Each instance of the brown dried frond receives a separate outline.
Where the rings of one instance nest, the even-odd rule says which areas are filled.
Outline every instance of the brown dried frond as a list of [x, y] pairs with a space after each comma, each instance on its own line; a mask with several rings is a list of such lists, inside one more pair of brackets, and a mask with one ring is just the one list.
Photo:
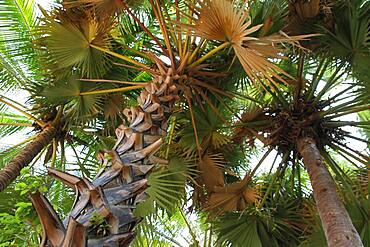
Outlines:
[[248, 11], [244, 9], [236, 9], [233, 1], [223, 0], [198, 0], [199, 7], [193, 4], [192, 8], [197, 17], [193, 19], [195, 25], [188, 25], [184, 24], [184, 26], [191, 30], [197, 35], [203, 38], [220, 41], [229, 42], [234, 49], [235, 53], [249, 78], [254, 82], [263, 83], [274, 83], [273, 77], [285, 83], [285, 79], [281, 77], [280, 74], [290, 77], [288, 74], [268, 60], [268, 58], [283, 58], [280, 54], [282, 51], [279, 47], [279, 43], [297, 44], [297, 41], [311, 36], [301, 36], [289, 37], [282, 33], [264, 37], [256, 37], [250, 36], [263, 26], [263, 24], [252, 26]]
[[[241, 126], [236, 128], [235, 127], [232, 139], [234, 143], [241, 144], [243, 143], [244, 139], [249, 139], [249, 142], [250, 146], [254, 146], [254, 140], [255, 136], [253, 132], [250, 130], [254, 129], [246, 126]], [[263, 113], [263, 109], [258, 107], [256, 107], [248, 110], [241, 115], [241, 121], [236, 122], [236, 125], [242, 125], [243, 123], [247, 123], [252, 121], [265, 120], [266, 120], [266, 116]]]
[[218, 154], [212, 154], [214, 155], [205, 154], [201, 159], [198, 164], [198, 167], [200, 171], [200, 176], [204, 184], [207, 191], [207, 192], [211, 192], [215, 190], [215, 188], [221, 186], [221, 187], [225, 185], [224, 177], [223, 172], [223, 166], [225, 162], [223, 158], [223, 157]]
[[311, 18], [314, 17], [319, 14], [320, 8], [320, 0], [315, 0], [307, 1], [301, 0], [297, 0], [295, 1], [291, 1], [289, 4], [290, 17], [294, 17], [292, 16], [293, 12], [295, 14], [297, 18], [299, 18], [301, 22], [305, 21], [307, 18]]
[[304, 32], [304, 25], [312, 26], [315, 22], [319, 22], [328, 29], [331, 30], [333, 27], [333, 18], [331, 9], [334, 1], [327, 1], [313, 0], [309, 1], [303, 0], [295, 0], [293, 1], [289, 1], [289, 14], [287, 18], [288, 24], [285, 30], [291, 34], [300, 34]]
[[228, 184], [223, 187], [216, 187], [214, 191], [210, 196], [204, 208], [206, 210], [210, 212], [210, 217], [212, 218], [227, 212], [240, 211], [245, 209], [247, 205], [255, 202], [258, 198], [258, 194], [256, 190], [252, 188], [247, 187], [250, 181], [249, 175], [246, 175], [243, 180], [234, 183]]
[[267, 84], [274, 83], [276, 79], [283, 83], [288, 84], [285, 78], [281, 77], [293, 78], [290, 75], [267, 59], [274, 58], [285, 59], [282, 55], [283, 50], [280, 45], [283, 44], [290, 44], [303, 49], [298, 42], [300, 40], [304, 40], [314, 35], [309, 35], [289, 36], [282, 32], [275, 34], [269, 36], [256, 38], [252, 37], [244, 37], [241, 44], [232, 44], [235, 53], [249, 78], [254, 82]]
[[116, 121], [117, 117], [120, 113], [125, 101], [122, 95], [118, 94], [112, 94], [114, 95], [110, 95], [106, 100], [103, 108], [104, 112], [105, 119], [107, 120], [111, 119], [110, 120]]
[[262, 25], [257, 26], [252, 28], [252, 30], [248, 29], [250, 22], [245, 23], [245, 21], [248, 17], [248, 12], [238, 11], [235, 10], [232, 2], [225, 0], [205, 0], [203, 1], [198, 1], [200, 8], [194, 8], [194, 10], [198, 16], [194, 28], [196, 34], [202, 37], [210, 40], [229, 41], [234, 43], [241, 42], [243, 37], [259, 29]]

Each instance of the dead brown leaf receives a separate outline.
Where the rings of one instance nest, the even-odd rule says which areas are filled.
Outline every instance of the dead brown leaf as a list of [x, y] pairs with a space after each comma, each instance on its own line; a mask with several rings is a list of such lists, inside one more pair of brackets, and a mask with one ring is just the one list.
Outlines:
[[205, 154], [201, 159], [198, 164], [198, 167], [201, 173], [200, 174], [201, 179], [202, 177], [203, 182], [208, 193], [214, 191], [216, 187], [223, 187], [225, 184], [223, 170], [223, 166], [224, 162], [223, 157], [218, 154], [209, 155], [211, 154]]

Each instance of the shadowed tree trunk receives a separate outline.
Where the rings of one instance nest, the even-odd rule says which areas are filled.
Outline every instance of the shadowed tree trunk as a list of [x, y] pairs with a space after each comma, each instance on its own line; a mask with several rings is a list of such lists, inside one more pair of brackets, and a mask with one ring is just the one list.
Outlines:
[[152, 155], [159, 149], [163, 142], [163, 138], [166, 133], [168, 118], [172, 111], [173, 105], [177, 98], [177, 89], [172, 81], [174, 77], [171, 69], [161, 68], [163, 73], [146, 86], [138, 98], [138, 106], [125, 109], [124, 113], [129, 121], [129, 126], [121, 126], [116, 130], [117, 140], [116, 145], [110, 153], [110, 160], [105, 160], [107, 167], [91, 181], [48, 168], [49, 174], [60, 180], [67, 185], [75, 189], [76, 199], [68, 217], [62, 222], [46, 198], [39, 193], [31, 194], [31, 200], [38, 214], [44, 230], [44, 234], [41, 246], [57, 247], [66, 246], [128, 246], [134, 237], [133, 229], [140, 220], [133, 215], [134, 206], [146, 198], [145, 191], [147, 184], [146, 176], [156, 163], [166, 163], [167, 161]]
[[310, 178], [311, 183], [316, 204], [329, 247], [359, 247], [363, 246], [359, 235], [354, 227], [350, 218], [342, 202], [337, 193], [336, 185], [321, 157], [320, 153], [316, 145], [316, 142], [311, 138], [308, 137], [304, 138], [300, 138], [297, 143], [298, 150], [302, 157]]
[[44, 129], [37, 135], [35, 139], [24, 147], [21, 152], [6, 165], [0, 172], [0, 192], [2, 191], [20, 175], [21, 169], [28, 165], [42, 150], [45, 146], [49, 144], [55, 136], [57, 132], [55, 127], [49, 126]]

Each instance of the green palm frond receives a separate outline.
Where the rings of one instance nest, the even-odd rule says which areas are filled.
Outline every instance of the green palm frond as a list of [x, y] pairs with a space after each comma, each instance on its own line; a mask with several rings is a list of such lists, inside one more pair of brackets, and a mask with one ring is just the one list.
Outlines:
[[[5, 56], [1, 51], [0, 56], [0, 89], [6, 91], [7, 91], [13, 88], [19, 88], [23, 86], [27, 83], [27, 77], [19, 66], [19, 65], [5, 57]], [[1, 47], [1, 42], [0, 45]]]
[[[367, 122], [369, 122], [370, 120], [370, 112], [369, 110], [367, 111], [363, 111], [358, 114], [359, 116], [360, 121]], [[369, 141], [370, 139], [370, 129], [365, 129], [367, 128], [361, 130], [361, 132], [366, 136]], [[368, 143], [368, 147], [370, 147], [370, 143]]]
[[26, 117], [11, 113], [0, 112], [0, 139], [6, 137], [15, 133], [22, 130], [27, 127], [32, 127], [32, 122], [29, 121]]
[[135, 247], [148, 246], [157, 246], [170, 247], [174, 246], [178, 247], [183, 246], [178, 242], [179, 238], [179, 234], [184, 230], [184, 227], [178, 219], [177, 213], [170, 215], [161, 212], [157, 215], [152, 215], [145, 217], [138, 227], [137, 231], [138, 235], [137, 236], [131, 245]]
[[250, 11], [251, 11], [252, 27], [259, 24], [263, 24], [263, 27], [258, 32], [258, 36], [266, 36], [280, 31], [286, 24], [286, 20], [285, 18], [288, 13], [288, 6], [287, 1], [283, 0], [270, 0], [266, 1], [259, 1], [251, 2]]
[[0, 88], [9, 90], [13, 88], [26, 87], [26, 84], [38, 73], [35, 69], [37, 65], [36, 54], [32, 42], [34, 38], [32, 33], [37, 22], [36, 8], [35, 7], [34, 0], [0, 0], [0, 69], [1, 73], [0, 78], [1, 85]]
[[370, 60], [370, 5], [369, 1], [357, 0], [355, 1], [338, 1], [333, 8], [333, 16], [335, 25], [333, 31], [327, 30], [327, 34], [324, 38], [327, 43], [329, 48], [333, 55], [351, 63], [353, 67], [352, 68], [355, 74], [361, 79], [367, 81], [370, 77], [365, 65]]
[[128, 0], [123, 3], [118, 1], [104, 0], [65, 0], [64, 3], [67, 8], [80, 7], [82, 6], [88, 9], [94, 9], [92, 10], [101, 16], [106, 15], [114, 15], [115, 13], [119, 13], [123, 11], [124, 10], [126, 5], [130, 7], [130, 8], [137, 9], [149, 6], [147, 2], [142, 0]]
[[98, 21], [94, 17], [83, 12], [77, 13], [60, 9], [56, 15], [50, 15], [43, 9], [44, 19], [44, 23], [38, 27], [38, 31], [41, 38], [38, 41], [38, 46], [42, 49], [47, 51], [54, 64], [53, 66], [48, 65], [53, 71], [62, 75], [70, 75], [76, 70], [83, 76], [90, 78], [100, 77], [106, 72], [109, 67], [107, 56], [103, 53], [91, 47], [93, 45], [103, 48], [109, 48], [110, 44], [110, 30], [112, 29], [110, 20]]
[[234, 246], [257, 247], [261, 247], [263, 246], [260, 238], [257, 232], [258, 228], [256, 220], [251, 217], [246, 217], [240, 218], [240, 215], [235, 213], [231, 213], [221, 217], [220, 220], [223, 220], [219, 225], [215, 224], [215, 231], [219, 233], [219, 238], [218, 240], [220, 244], [226, 244]]
[[9, 53], [8, 54], [16, 57], [20, 59], [27, 57], [32, 51], [32, 32], [37, 22], [35, 5], [34, 0], [0, 0], [0, 14], [1, 32], [0, 36], [1, 38], [2, 48], [6, 48]]
[[286, 194], [269, 201], [261, 211], [257, 211], [253, 208], [249, 208], [242, 212], [229, 213], [220, 217], [215, 222], [215, 230], [218, 234], [218, 243], [227, 243], [233, 246], [241, 246], [245, 247], [264, 246], [271, 247], [286, 246], [289, 242], [289, 246], [298, 246], [300, 236], [302, 235], [305, 227], [304, 219], [301, 214], [303, 206], [297, 198], [292, 198]]
[[[201, 146], [206, 149], [207, 148], [219, 149], [220, 147], [230, 143], [230, 138], [225, 131], [220, 130], [220, 128], [223, 124], [222, 120], [208, 104], [203, 109], [200, 107], [193, 107], [193, 111], [195, 122], [196, 129], [196, 133], [200, 141]], [[196, 143], [194, 143], [195, 137], [195, 132], [194, 127], [190, 121], [190, 113], [186, 111], [185, 116], [179, 116], [180, 118], [179, 122], [184, 124], [178, 134], [180, 137], [178, 144], [185, 152], [186, 155], [190, 156], [195, 153], [197, 148]]]
[[98, 172], [102, 168], [101, 165], [96, 158], [97, 154], [97, 149], [93, 142], [87, 143], [88, 145], [90, 144], [91, 146], [86, 146], [76, 145], [71, 142], [70, 141], [66, 147], [67, 152], [74, 154], [68, 156], [70, 157], [66, 157], [66, 166], [65, 170], [73, 171], [77, 171], [84, 176], [92, 179]]
[[85, 83], [81, 81], [74, 78], [70, 78], [67, 82], [60, 81], [54, 86], [46, 87], [42, 93], [43, 98], [44, 98], [50, 103], [56, 106], [59, 105], [65, 105], [65, 113], [70, 122], [66, 124], [75, 124], [71, 121], [85, 122], [93, 119], [96, 115], [100, 111], [103, 104], [102, 100], [103, 96], [99, 94], [81, 95], [81, 93], [86, 92], [97, 90], [99, 89], [99, 86], [92, 84]]
[[149, 196], [143, 203], [139, 204], [135, 211], [136, 215], [143, 216], [153, 213], [157, 206], [169, 212], [173, 212], [179, 206], [181, 201], [185, 199], [185, 184], [191, 170], [186, 162], [175, 158], [170, 160], [168, 166], [159, 169], [150, 174], [148, 181], [149, 188], [144, 192]]

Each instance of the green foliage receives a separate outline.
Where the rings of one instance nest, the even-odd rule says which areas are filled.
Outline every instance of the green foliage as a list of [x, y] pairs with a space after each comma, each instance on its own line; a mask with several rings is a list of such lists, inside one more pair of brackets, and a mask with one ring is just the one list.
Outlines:
[[334, 29], [332, 32], [328, 30], [328, 35], [325, 37], [329, 47], [333, 54], [333, 55], [351, 63], [354, 73], [362, 80], [367, 81], [370, 79], [370, 75], [366, 66], [370, 58], [370, 2], [363, 0], [355, 0], [353, 1], [338, 1], [333, 8], [333, 16], [335, 24]]
[[180, 222], [178, 219], [178, 214], [172, 214], [171, 216], [158, 210], [158, 214], [153, 214], [144, 218], [137, 228], [138, 235], [137, 236], [131, 245], [134, 247], [149, 246], [161, 246], [165, 247], [176, 246], [181, 246], [181, 245], [176, 238], [182, 231], [184, 226]]
[[[359, 118], [361, 121], [368, 122], [370, 121], [370, 111], [368, 110], [369, 111], [365, 111], [358, 113]], [[363, 133], [366, 136], [369, 141], [370, 137], [370, 129], [366, 128], [360, 130], [362, 134]], [[370, 148], [370, 143], [368, 143], [368, 147]]]
[[285, 19], [287, 11], [288, 6], [287, 1], [281, 0], [270, 0], [266, 1], [259, 1], [251, 2], [251, 10], [252, 26], [259, 24], [264, 24], [263, 28], [258, 31], [258, 36], [265, 36], [273, 34], [280, 31], [286, 24], [286, 20]]
[[184, 156], [191, 157], [195, 153], [197, 148], [196, 144], [194, 140], [196, 139], [195, 135], [197, 135], [202, 147], [209, 149], [218, 149], [222, 146], [229, 143], [230, 139], [227, 135], [227, 133], [219, 128], [224, 124], [220, 118], [210, 106], [206, 106], [204, 110], [200, 107], [194, 107], [193, 110], [196, 128], [196, 132], [195, 134], [191, 120], [190, 112], [185, 112], [185, 114], [181, 114], [178, 121], [181, 128], [178, 132], [179, 139], [178, 144], [184, 151]]
[[[62, 75], [70, 75], [75, 70], [80, 70], [80, 74], [89, 78], [100, 77], [107, 71], [108, 67], [107, 59], [105, 54], [91, 47], [90, 45], [96, 45], [105, 49], [109, 47], [109, 30], [111, 27], [109, 21], [103, 22], [99, 22], [91, 16], [86, 15], [82, 12], [76, 13], [60, 10], [60, 13], [54, 16], [49, 14], [43, 10], [44, 17], [44, 24], [38, 27], [40, 37], [39, 46], [43, 49], [47, 49], [57, 68], [53, 70]], [[76, 18], [83, 18], [84, 20], [79, 23], [75, 22]]]
[[181, 204], [185, 196], [185, 186], [186, 180], [189, 175], [190, 169], [184, 161], [179, 159], [174, 158], [170, 160], [169, 164], [151, 173], [148, 178], [148, 185], [150, 186], [145, 193], [149, 196], [143, 203], [139, 204], [135, 210], [135, 215], [143, 217], [155, 212], [159, 208], [163, 209], [169, 212], [172, 212], [178, 208]]
[[16, 191], [20, 191], [20, 195], [24, 195], [28, 193], [38, 191], [42, 193], [44, 193], [49, 190], [46, 186], [46, 182], [44, 177], [38, 176], [32, 176], [30, 173], [30, 168], [26, 167], [21, 170], [21, 176], [20, 179], [22, 180], [15, 185], [15, 189]]
[[97, 90], [100, 88], [93, 84], [92, 84], [71, 78], [66, 82], [60, 81], [54, 86], [46, 87], [42, 94], [46, 99], [49, 102], [54, 105], [65, 105], [65, 111], [66, 116], [71, 122], [66, 124], [76, 124], [76, 122], [87, 122], [95, 118], [102, 106], [102, 95], [100, 94], [80, 95], [80, 93]]
[[264, 208], [260, 211], [253, 208], [248, 209], [240, 213], [229, 213], [222, 216], [215, 222], [215, 230], [218, 234], [218, 243], [228, 243], [234, 246], [254, 246], [269, 246], [273, 247], [284, 246], [297, 246], [303, 230], [301, 228], [303, 224], [302, 217], [299, 212], [300, 202], [296, 200], [286, 197], [276, 202], [266, 204]]
[[2, 230], [0, 236], [0, 246], [4, 247], [7, 246], [39, 246], [39, 235], [42, 231], [38, 217], [31, 203], [26, 196], [29, 192], [38, 190], [44, 193], [48, 190], [44, 178], [39, 176], [31, 176], [29, 168], [24, 168], [21, 172], [21, 176], [16, 184], [12, 193], [0, 194], [6, 197], [3, 200], [10, 202], [9, 206], [13, 208], [7, 210], [8, 212], [1, 210], [0, 217], [0, 227]]
[[37, 24], [36, 11], [34, 0], [1, 0], [0, 3], [0, 80], [0, 90], [9, 90], [21, 87], [27, 87], [27, 84], [31, 78], [39, 73], [35, 71], [36, 63], [36, 53], [32, 44], [33, 36], [32, 31]]
[[311, 233], [307, 239], [302, 241], [302, 243], [298, 246], [301, 247], [309, 247], [322, 246], [326, 246], [327, 244], [327, 243], [323, 229], [320, 227], [321, 223], [319, 216], [316, 216], [316, 218], [313, 225], [313, 229]]
[[97, 236], [106, 236], [109, 232], [111, 226], [108, 223], [104, 217], [97, 213], [95, 214], [93, 214], [91, 218], [89, 220], [92, 225], [92, 231], [95, 231]]
[[[17, 214], [16, 216], [5, 213], [0, 213], [0, 225], [1, 229], [0, 240], [0, 247], [13, 246], [22, 246], [26, 247], [27, 246], [34, 247], [39, 246], [37, 233], [41, 231], [40, 226], [33, 226], [30, 224], [25, 224], [21, 218]], [[35, 231], [34, 227], [38, 227], [38, 231]]]

